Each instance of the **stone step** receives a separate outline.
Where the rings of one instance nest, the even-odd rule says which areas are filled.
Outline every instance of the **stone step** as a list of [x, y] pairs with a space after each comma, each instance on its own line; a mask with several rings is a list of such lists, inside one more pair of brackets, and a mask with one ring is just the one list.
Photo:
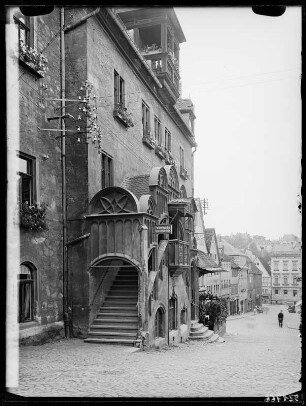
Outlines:
[[132, 315], [138, 314], [138, 310], [136, 306], [131, 307], [121, 306], [104, 306], [100, 309], [99, 313], [103, 312], [105, 313], [109, 312], [120, 313], [129, 313]]
[[209, 338], [208, 342], [212, 343], [217, 341], [219, 337], [219, 335], [215, 333]]
[[115, 332], [107, 331], [103, 332], [99, 331], [89, 331], [89, 337], [97, 337], [102, 338], [121, 339], [136, 339], [137, 333], [137, 331], [133, 332]]
[[123, 306], [129, 308], [133, 308], [136, 306], [137, 302], [133, 300], [134, 301], [129, 301], [125, 299], [122, 300], [118, 299], [111, 299], [103, 303], [102, 307], [117, 306]]
[[96, 316], [97, 319], [112, 318], [116, 318], [121, 319], [119, 318], [126, 319], [134, 319], [138, 320], [138, 313], [134, 311], [126, 312], [122, 312], [124, 311], [118, 312], [107, 311], [99, 310], [101, 311], [97, 313]]
[[207, 340], [215, 333], [211, 330], [209, 330], [204, 333], [199, 334], [189, 335], [189, 339], [194, 340]]
[[190, 330], [190, 335], [197, 335], [206, 333], [208, 331], [208, 327], [206, 327], [202, 325], [201, 326], [199, 329], [195, 330]]
[[138, 300], [138, 296], [137, 295], [133, 296], [129, 295], [125, 295], [123, 291], [121, 295], [121, 292], [115, 293], [117, 292], [109, 293], [105, 300], [112, 299], [122, 299], [133, 300], [137, 301]]
[[138, 319], [137, 317], [108, 317], [109, 314], [105, 315], [104, 315], [100, 318], [96, 318], [93, 320], [93, 324], [103, 324], [112, 325], [116, 326], [121, 323], [127, 323], [133, 325], [137, 325]]
[[112, 319], [100, 320], [102, 319], [94, 319], [93, 323], [92, 323], [91, 327], [103, 328], [107, 329], [111, 328], [116, 329], [120, 328], [127, 329], [137, 329], [138, 325], [138, 322], [134, 320], [130, 321], [125, 319], [118, 319], [121, 321], [117, 321]]
[[191, 327], [191, 331], [195, 331], [194, 332], [201, 330], [204, 326], [203, 324], [197, 323], [195, 325], [194, 323]]
[[127, 331], [132, 330], [137, 332], [137, 323], [134, 323], [130, 325], [126, 325], [122, 324], [118, 325], [100, 324], [97, 324], [93, 323], [90, 327], [90, 331], [96, 330], [97, 331], [106, 331], [111, 330], [112, 332], [119, 333], [117, 332], [124, 333], [127, 329]]
[[101, 338], [95, 337], [97, 338], [91, 337], [87, 337], [89, 338], [84, 339], [84, 342], [90, 343], [105, 344], [124, 345], [128, 345], [133, 346], [135, 341], [136, 340], [126, 339], [113, 339]]

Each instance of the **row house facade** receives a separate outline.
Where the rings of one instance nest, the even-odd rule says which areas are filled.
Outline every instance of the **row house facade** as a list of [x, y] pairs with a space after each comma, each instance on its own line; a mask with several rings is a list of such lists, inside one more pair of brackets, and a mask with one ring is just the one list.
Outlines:
[[[66, 334], [84, 338], [88, 342], [106, 343], [115, 342], [131, 344], [141, 340], [148, 346], [159, 346], [188, 339], [191, 321], [198, 319], [199, 264], [194, 236], [194, 219], [197, 209], [193, 196], [193, 159], [196, 145], [194, 133], [194, 108], [190, 99], [180, 99], [179, 48], [185, 37], [173, 8], [55, 8], [49, 15], [27, 17], [17, 9], [10, 10], [10, 22], [15, 26], [19, 44], [16, 60], [20, 67], [20, 144], [17, 150], [19, 186], [24, 223], [20, 230], [20, 255], [18, 319], [21, 336], [24, 340], [40, 336], [48, 329], [64, 329]], [[34, 49], [39, 54], [40, 64], [31, 55]], [[41, 221], [32, 224], [33, 216]]]
[[271, 267], [272, 289], [272, 303], [277, 304], [285, 304], [292, 305], [301, 300], [302, 292], [301, 279], [302, 281], [302, 270], [301, 247], [299, 243], [293, 245], [289, 244], [278, 244], [274, 246], [271, 256]]
[[262, 303], [265, 304], [271, 304], [272, 290], [272, 286], [271, 271], [270, 266], [265, 258], [259, 257], [255, 255], [250, 251], [246, 249], [246, 254], [250, 257], [252, 261], [261, 272], [262, 276]]

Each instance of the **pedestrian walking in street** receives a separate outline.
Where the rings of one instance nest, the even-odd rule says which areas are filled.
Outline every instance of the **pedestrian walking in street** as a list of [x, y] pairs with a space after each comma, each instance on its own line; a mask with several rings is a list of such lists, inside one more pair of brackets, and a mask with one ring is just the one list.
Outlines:
[[278, 315], [279, 327], [281, 327], [282, 329], [283, 324], [283, 320], [284, 316], [283, 311], [281, 310]]

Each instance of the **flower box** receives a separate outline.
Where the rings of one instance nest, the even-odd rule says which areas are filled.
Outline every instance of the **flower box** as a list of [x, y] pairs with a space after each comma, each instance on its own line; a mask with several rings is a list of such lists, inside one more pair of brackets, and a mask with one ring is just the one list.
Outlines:
[[29, 47], [29, 46], [24, 44], [23, 41], [20, 41], [19, 46], [19, 60], [22, 65], [31, 71], [34, 75], [38, 77], [43, 78], [48, 68], [47, 65], [48, 61], [46, 57], [41, 53], [37, 52], [34, 48]]
[[45, 203], [40, 204], [36, 203], [29, 205], [28, 202], [23, 202], [25, 203], [20, 204], [20, 226], [25, 229], [39, 231], [47, 229], [45, 214], [47, 206]]
[[155, 146], [155, 154], [161, 158], [162, 159], [166, 159], [167, 155], [166, 151], [164, 150], [162, 146], [158, 144], [158, 145]]
[[143, 136], [142, 141], [145, 145], [151, 149], [154, 149], [155, 147], [155, 141], [153, 137], [152, 137], [150, 133], [144, 133]]
[[131, 113], [127, 113], [127, 108], [120, 104], [116, 104], [113, 112], [113, 116], [122, 124], [126, 127], [132, 127], [135, 125], [134, 124]]

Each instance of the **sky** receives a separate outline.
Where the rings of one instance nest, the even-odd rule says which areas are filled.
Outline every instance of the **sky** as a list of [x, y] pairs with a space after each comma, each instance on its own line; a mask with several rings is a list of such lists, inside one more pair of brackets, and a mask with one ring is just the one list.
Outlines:
[[301, 66], [301, 7], [287, 7], [286, 12], [280, 17], [261, 16], [253, 13], [251, 7], [196, 7], [176, 7], [175, 11], [187, 40], [180, 45], [180, 72], [182, 83], [182, 98], [190, 98], [195, 106], [195, 134], [198, 147], [195, 156], [195, 197], [208, 199], [208, 209], [204, 219], [206, 227], [214, 227], [217, 234], [228, 235], [238, 232], [261, 235], [274, 239], [290, 234], [301, 235], [301, 217], [297, 208], [301, 185], [301, 103], [300, 88]]

